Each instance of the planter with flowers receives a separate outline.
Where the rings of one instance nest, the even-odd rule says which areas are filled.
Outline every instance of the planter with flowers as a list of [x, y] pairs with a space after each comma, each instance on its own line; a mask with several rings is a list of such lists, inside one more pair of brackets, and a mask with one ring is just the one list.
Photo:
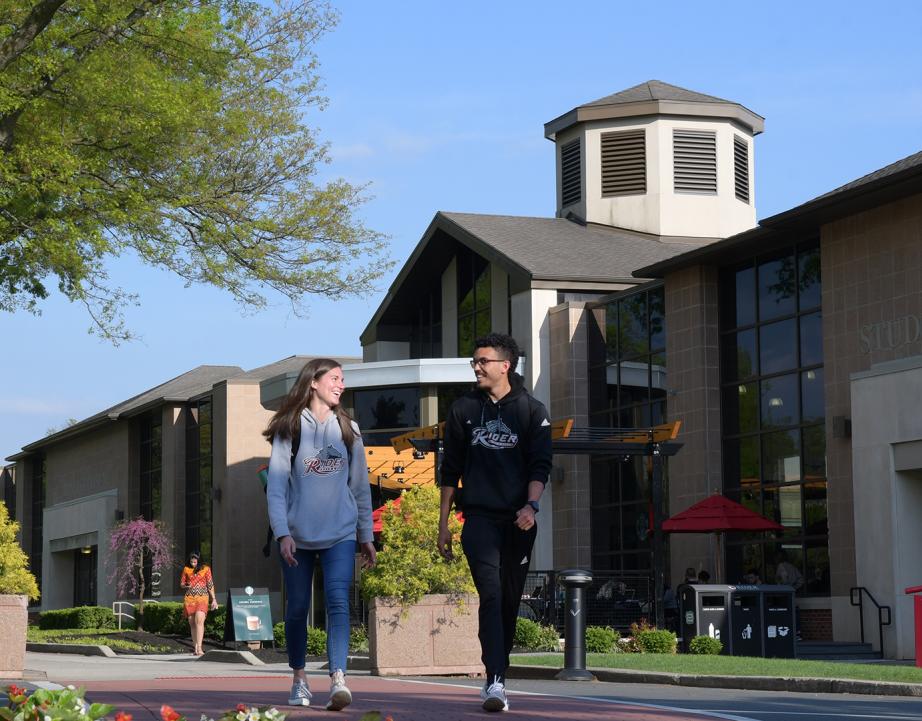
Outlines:
[[0, 678], [13, 679], [22, 679], [26, 648], [27, 614], [28, 598], [37, 599], [40, 595], [35, 579], [28, 569], [28, 558], [15, 539], [20, 525], [10, 519], [5, 503], [0, 502]]
[[381, 549], [378, 554], [376, 566], [362, 574], [362, 590], [370, 606], [368, 628], [370, 665], [373, 673], [381, 675], [478, 674], [483, 672], [478, 635], [477, 613], [479, 605], [469, 568], [459, 546], [461, 522], [453, 516], [450, 520], [450, 529], [455, 540], [455, 559], [448, 563], [438, 554], [439, 488], [420, 486], [403, 493], [398, 504], [390, 502], [382, 515]]

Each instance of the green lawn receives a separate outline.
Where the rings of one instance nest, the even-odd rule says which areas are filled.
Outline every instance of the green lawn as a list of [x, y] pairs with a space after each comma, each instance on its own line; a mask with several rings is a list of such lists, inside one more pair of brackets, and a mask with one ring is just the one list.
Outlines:
[[57, 643], [106, 645], [115, 650], [122, 650], [143, 653], [168, 653], [174, 650], [169, 646], [143, 643], [119, 637], [123, 632], [116, 629], [55, 629], [43, 630], [30, 626], [27, 631], [27, 641], [38, 643]]
[[[922, 668], [890, 665], [880, 663], [866, 664], [788, 659], [768, 659], [745, 657], [650, 654], [591, 654], [587, 655], [587, 667], [707, 675], [839, 678], [910, 683], [922, 683]], [[511, 659], [514, 664], [547, 666], [559, 668], [563, 667], [563, 654], [514, 654]]]

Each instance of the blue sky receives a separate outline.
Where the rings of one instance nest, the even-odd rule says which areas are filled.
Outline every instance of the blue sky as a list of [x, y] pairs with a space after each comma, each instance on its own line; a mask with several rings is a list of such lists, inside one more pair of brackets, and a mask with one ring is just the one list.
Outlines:
[[755, 198], [758, 218], [774, 214], [922, 149], [922, 3], [777, 2], [758, 5], [718, 2], [584, 3], [518, 2], [371, 2], [340, 0], [341, 23], [317, 46], [330, 107], [307, 118], [332, 145], [333, 165], [325, 172], [370, 185], [371, 200], [361, 212], [368, 225], [389, 235], [395, 270], [369, 298], [344, 302], [309, 299], [310, 318], [294, 318], [280, 297], [268, 311], [247, 315], [219, 291], [187, 287], [167, 274], [140, 267], [127, 258], [112, 265], [111, 276], [141, 296], [141, 306], [130, 310], [128, 320], [142, 340], [115, 348], [87, 334], [88, 319], [81, 308], [51, 297], [38, 318], [24, 313], [0, 316], [4, 359], [0, 385], [0, 455], [7, 456], [72, 417], [80, 419], [201, 364], [239, 365], [247, 370], [293, 354], [360, 354], [358, 338], [389, 284], [437, 210], [544, 216], [554, 215], [554, 146], [543, 138], [543, 123], [583, 103], [653, 78], [739, 102], [766, 118], [765, 133], [755, 139]]

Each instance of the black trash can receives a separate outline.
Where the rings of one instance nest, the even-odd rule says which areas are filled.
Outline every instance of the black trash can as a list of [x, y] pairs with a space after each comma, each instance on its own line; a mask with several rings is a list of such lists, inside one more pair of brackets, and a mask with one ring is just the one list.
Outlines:
[[682, 639], [682, 647], [687, 653], [692, 638], [701, 635], [709, 636], [720, 640], [723, 644], [722, 654], [730, 654], [730, 585], [708, 585], [696, 584], [679, 586], [680, 628]]
[[794, 590], [791, 586], [773, 585], [760, 586], [762, 595], [764, 634], [764, 657], [795, 658], [795, 652], [796, 636]]
[[759, 586], [751, 585], [742, 585], [730, 588], [730, 615], [729, 654], [736, 656], [755, 656], [760, 657], [764, 655], [762, 606], [763, 594]]

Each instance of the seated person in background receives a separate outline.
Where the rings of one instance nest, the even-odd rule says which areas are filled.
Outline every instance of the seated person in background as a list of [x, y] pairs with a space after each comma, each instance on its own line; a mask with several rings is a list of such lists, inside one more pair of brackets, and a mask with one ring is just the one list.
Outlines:
[[694, 584], [698, 583], [698, 578], [693, 567], [688, 567], [685, 571], [685, 577], [683, 582], [686, 584]]
[[762, 583], [758, 573], [754, 571], [750, 571], [743, 575], [742, 580], [742, 584], [753, 585], [759, 585]]
[[782, 585], [787, 585], [793, 587], [797, 592], [803, 585], [804, 581], [803, 576], [798, 568], [787, 559], [786, 555], [782, 551], [776, 558], [775, 583]]
[[710, 573], [703, 569], [698, 573], [697, 579], [699, 584], [708, 584], [710, 580]]

